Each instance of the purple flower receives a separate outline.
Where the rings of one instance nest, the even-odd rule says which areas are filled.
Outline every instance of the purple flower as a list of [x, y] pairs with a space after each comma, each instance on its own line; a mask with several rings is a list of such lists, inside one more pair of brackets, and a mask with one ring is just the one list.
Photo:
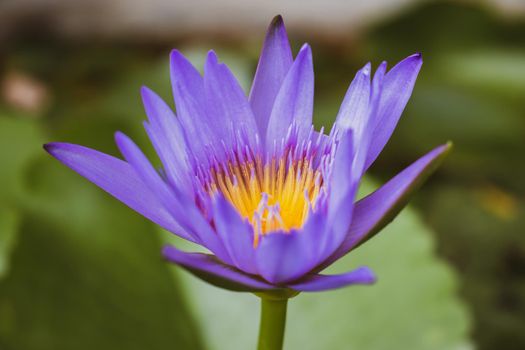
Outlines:
[[178, 50], [171, 52], [171, 77], [177, 114], [151, 90], [143, 87], [142, 96], [148, 120], [143, 125], [162, 163], [162, 169], [156, 170], [133, 141], [120, 132], [115, 133], [116, 141], [125, 161], [82, 146], [64, 143], [45, 144], [46, 150], [59, 160], [136, 211], [174, 234], [206, 247], [212, 254], [184, 252], [169, 245], [162, 252], [167, 259], [214, 285], [237, 291], [295, 292], [333, 289], [347, 285], [373, 283], [375, 278], [371, 270], [365, 266], [340, 275], [324, 275], [319, 272], [373, 236], [394, 218], [414, 191], [437, 166], [451, 146], [439, 146], [415, 162], [373, 193], [355, 203], [356, 194], [361, 178], [388, 141], [410, 96], [422, 63], [421, 54], [409, 56], [388, 71], [384, 61], [372, 76], [370, 64], [366, 64], [356, 75], [347, 92], [330, 133], [314, 130], [312, 123], [314, 77], [311, 48], [305, 43], [294, 60], [282, 20], [277, 16], [268, 29], [249, 98], [243, 91], [228, 67], [220, 62], [213, 50], [208, 53], [202, 76]]

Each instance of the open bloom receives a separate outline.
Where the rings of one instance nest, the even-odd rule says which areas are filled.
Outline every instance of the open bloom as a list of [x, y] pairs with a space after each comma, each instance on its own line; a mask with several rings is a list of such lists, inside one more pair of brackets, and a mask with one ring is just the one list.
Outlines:
[[276, 16], [267, 33], [250, 93], [248, 98], [229, 69], [210, 51], [205, 62], [203, 75], [176, 49], [171, 54], [171, 77], [177, 114], [151, 90], [143, 87], [142, 96], [148, 120], [143, 125], [162, 163], [161, 170], [155, 169], [137, 146], [124, 134], [116, 132], [116, 141], [125, 161], [82, 146], [64, 143], [49, 143], [45, 149], [59, 160], [153, 222], [183, 238], [204, 246], [211, 254], [183, 252], [172, 246], [166, 247], [163, 252], [166, 258], [213, 284], [236, 291], [264, 291], [273, 290], [318, 291], [356, 284], [370, 284], [376, 279], [368, 267], [361, 267], [342, 275], [324, 275], [319, 272], [378, 232], [400, 211], [413, 191], [434, 169], [447, 152], [449, 145], [440, 146], [418, 160], [373, 193], [355, 203], [360, 179], [379, 154], [391, 135], [410, 96], [422, 63], [421, 54], [409, 56], [388, 71], [384, 61], [372, 76], [370, 64], [365, 65], [357, 74], [350, 85], [330, 133], [314, 130], [312, 123], [314, 77], [311, 49], [306, 43], [293, 59], [282, 19]]

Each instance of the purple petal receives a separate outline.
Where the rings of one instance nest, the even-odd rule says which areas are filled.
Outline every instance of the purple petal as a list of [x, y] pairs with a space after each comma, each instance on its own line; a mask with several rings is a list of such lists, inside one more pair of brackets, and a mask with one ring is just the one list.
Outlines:
[[169, 208], [170, 212], [180, 225], [193, 235], [193, 237], [198, 238], [197, 242], [203, 245], [209, 249], [225, 262], [230, 262], [230, 258], [223, 245], [209, 224], [204, 218], [196, 206], [181, 193], [176, 188], [168, 187], [136, 144], [124, 134], [118, 132], [115, 136], [116, 142], [120, 150], [127, 161], [131, 164], [142, 179], [160, 199], [166, 208]]
[[342, 103], [334, 125], [341, 130], [352, 129], [354, 133], [354, 139], [355, 145], [359, 145], [364, 131], [365, 131], [368, 124], [369, 116], [369, 108], [371, 92], [370, 73], [371, 66], [368, 62], [356, 75], [349, 87]]
[[293, 230], [289, 232], [274, 232], [262, 236], [259, 245], [255, 251], [257, 267], [260, 275], [266, 280], [272, 283], [278, 284], [299, 278], [305, 274], [318, 264], [321, 258], [320, 252], [322, 248], [319, 244], [319, 240], [325, 232], [326, 222], [326, 215], [320, 215], [310, 214], [309, 218], [301, 230]]
[[82, 146], [66, 143], [50, 143], [43, 146], [47, 151], [61, 162], [101, 188], [137, 212], [169, 231], [191, 241], [195, 241], [174, 219], [157, 198], [140, 178], [131, 165], [121, 160], [103, 153]]
[[179, 84], [175, 84], [174, 89], [176, 95], [183, 103], [177, 104], [177, 110], [181, 125], [188, 141], [187, 145], [194, 155], [200, 162], [204, 162], [208, 159], [207, 155], [210, 146], [216, 145], [220, 142], [221, 138], [220, 134], [218, 130], [212, 130], [211, 125], [208, 121], [205, 109], [205, 104], [199, 104], [198, 100], [188, 91], [184, 85]]
[[216, 55], [213, 51], [209, 51], [204, 70], [204, 82], [206, 101], [208, 108], [208, 115], [214, 117], [209, 119], [211, 127], [221, 134], [221, 139], [225, 142], [227, 146], [233, 146], [232, 137], [237, 135], [238, 132], [243, 133], [250, 145], [255, 146], [255, 136], [258, 131], [253, 113], [246, 97], [241, 87], [235, 77], [224, 63], [219, 63]]
[[214, 257], [210, 255], [199, 253], [186, 253], [179, 250], [172, 246], [166, 246], [163, 250], [163, 254], [165, 258], [174, 263], [179, 265], [198, 277], [210, 283], [219, 287], [235, 291], [247, 291], [251, 292], [261, 290], [266, 290], [275, 289], [275, 287], [261, 280], [255, 276], [249, 275], [238, 270], [233, 267], [223, 264]]
[[286, 135], [291, 124], [295, 124], [299, 132], [299, 137], [304, 136], [309, 132], [312, 124], [313, 101], [314, 95], [314, 75], [312, 58], [312, 54], [309, 45], [305, 44], [301, 49], [287, 75], [275, 99], [268, 126], [266, 137], [266, 145], [270, 150], [276, 139], [279, 143]]
[[320, 274], [310, 275], [304, 278], [299, 282], [288, 284], [287, 287], [298, 291], [311, 292], [315, 292], [335, 289], [356, 284], [372, 284], [377, 280], [372, 270], [367, 267], [360, 267], [345, 274], [335, 275], [322, 275]]
[[213, 204], [213, 217], [217, 232], [230, 256], [234, 265], [241, 270], [253, 274], [257, 274], [257, 271], [254, 259], [255, 253], [253, 228], [250, 223], [243, 219], [227, 200], [221, 194], [217, 194]]
[[268, 29], [264, 42], [249, 98], [253, 112], [255, 116], [260, 135], [265, 138], [268, 123], [274, 102], [277, 95], [286, 75], [293, 63], [293, 58], [287, 36], [285, 27], [281, 16], [276, 16], [273, 20]]
[[182, 208], [179, 202], [174, 196], [170, 189], [139, 148], [131, 139], [121, 132], [115, 132], [115, 141], [121, 153], [129, 164], [131, 165], [142, 180], [159, 199], [166, 208], [174, 209], [171, 211], [176, 215], [175, 218], [180, 224], [188, 230], [190, 230], [191, 222], [186, 215], [180, 215]]
[[[204, 103], [204, 82], [202, 77], [198, 70], [194, 67], [188, 59], [177, 50], [173, 50], [170, 55], [170, 74], [173, 89], [178, 84], [182, 86], [193, 96], [201, 102]], [[174, 90], [175, 104], [177, 105], [184, 102], [184, 100], [178, 100], [176, 92]]]
[[360, 176], [357, 172], [353, 171], [355, 160], [355, 151], [353, 133], [353, 129], [347, 129], [342, 132], [336, 152], [329, 185], [330, 185], [328, 220], [337, 233], [345, 234], [351, 219], [351, 215], [354, 200], [359, 182]]
[[451, 149], [451, 144], [446, 144], [436, 148], [415, 162], [374, 192], [356, 203], [350, 228], [343, 242], [336, 252], [331, 256], [320, 266], [315, 270], [321, 270], [346, 254], [357, 246], [363, 243], [391, 222], [406, 204], [411, 196], [438, 166]]
[[187, 148], [184, 133], [178, 121], [170, 107], [155, 93], [147, 87], [143, 87], [141, 91], [144, 107], [150, 123], [145, 125], [146, 129], [154, 147], [163, 164], [169, 179], [180, 188], [187, 188], [191, 191], [191, 183], [188, 177], [189, 171], [189, 165], [187, 161]]
[[[355, 166], [359, 169], [353, 169], [361, 174], [362, 174], [367, 170], [366, 165], [366, 160], [367, 160], [370, 147], [373, 141], [373, 133], [377, 124], [378, 116], [378, 112], [380, 105], [380, 100], [382, 96], [384, 78], [386, 70], [386, 63], [384, 60], [379, 66], [374, 75], [371, 86], [370, 95], [368, 115], [366, 125], [364, 125], [364, 129], [360, 133], [358, 142], [355, 142], [358, 154], [358, 159]], [[363, 128], [363, 125], [359, 126]]]
[[414, 54], [401, 61], [386, 74], [383, 81], [382, 90], [377, 113], [374, 122], [371, 140], [366, 161], [365, 169], [367, 169], [375, 160], [382, 150], [392, 134], [405, 107], [411, 95], [418, 74], [422, 64], [421, 54]]
[[217, 134], [211, 128], [205, 108], [206, 102], [204, 92], [204, 80], [197, 69], [177, 50], [172, 50], [170, 57], [170, 72], [174, 99], [178, 116], [183, 129], [186, 135], [192, 141], [187, 145], [197, 155], [202, 155], [205, 151], [205, 145], [215, 140]]

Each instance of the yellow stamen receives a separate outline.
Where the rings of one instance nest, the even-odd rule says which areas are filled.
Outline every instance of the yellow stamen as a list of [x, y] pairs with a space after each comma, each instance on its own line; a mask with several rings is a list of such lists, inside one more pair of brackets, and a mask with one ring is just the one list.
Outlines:
[[254, 246], [257, 246], [261, 235], [277, 230], [288, 231], [302, 227], [308, 215], [309, 208], [314, 206], [322, 185], [322, 177], [320, 171], [311, 167], [311, 162], [306, 159], [290, 162], [285, 155], [279, 159], [274, 158], [263, 164], [262, 160], [258, 159], [239, 164], [235, 162], [230, 162], [227, 167], [227, 173], [222, 169], [218, 171], [212, 171], [213, 175], [211, 183], [207, 184], [207, 189], [210, 194], [221, 192], [230, 203], [237, 209], [240, 214], [251, 222], [254, 228]]

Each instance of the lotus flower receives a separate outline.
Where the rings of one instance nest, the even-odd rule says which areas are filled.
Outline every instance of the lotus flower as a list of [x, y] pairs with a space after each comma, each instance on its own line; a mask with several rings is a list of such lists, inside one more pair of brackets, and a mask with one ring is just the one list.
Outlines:
[[370, 63], [358, 71], [347, 92], [330, 133], [316, 131], [312, 124], [314, 77], [311, 48], [305, 43], [294, 59], [281, 17], [276, 17], [269, 27], [248, 98], [226, 64], [220, 63], [213, 50], [208, 53], [202, 75], [177, 49], [171, 52], [171, 78], [177, 115], [161, 98], [146, 87], [141, 92], [147, 118], [144, 127], [162, 163], [162, 169], [156, 169], [131, 139], [118, 131], [114, 137], [125, 161], [82, 146], [65, 143], [48, 143], [44, 148], [54, 157], [139, 213], [172, 233], [206, 248], [210, 254], [182, 251], [173, 246], [164, 247], [163, 253], [165, 258], [212, 284], [235, 291], [294, 294], [332, 289], [354, 284], [371, 284], [376, 278], [367, 266], [340, 275], [326, 275], [319, 272], [373, 236], [394, 218], [414, 191], [437, 166], [451, 146], [446, 144], [432, 150], [368, 196], [356, 202], [356, 194], [363, 175], [381, 152], [391, 135], [409, 99], [422, 63], [421, 54], [411, 55], [389, 70], [383, 61], [372, 76]]

